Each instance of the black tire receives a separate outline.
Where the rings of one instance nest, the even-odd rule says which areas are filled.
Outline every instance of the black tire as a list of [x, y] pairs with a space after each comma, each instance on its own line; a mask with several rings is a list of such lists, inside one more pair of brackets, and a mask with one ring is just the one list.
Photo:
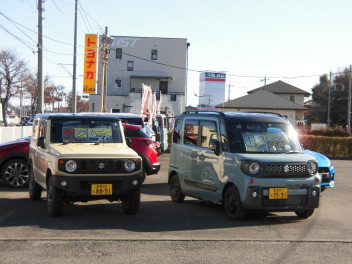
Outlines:
[[1, 177], [3, 181], [8, 187], [15, 188], [23, 188], [27, 186], [28, 185], [29, 177], [29, 168], [28, 164], [25, 160], [19, 159], [13, 159], [8, 161], [3, 165], [1, 173]]
[[302, 219], [306, 219], [311, 216], [314, 212], [314, 209], [306, 209], [308, 210], [299, 211], [295, 211], [295, 213], [297, 216], [298, 217]]
[[140, 204], [140, 189], [138, 189], [133, 191], [132, 191], [130, 195], [122, 199], [122, 207], [124, 212], [128, 215], [134, 215], [138, 212]]
[[36, 201], [40, 200], [41, 199], [42, 189], [40, 185], [35, 181], [33, 172], [33, 168], [31, 166], [29, 169], [29, 195], [31, 200]]
[[171, 177], [171, 178], [169, 186], [170, 186], [170, 196], [173, 202], [177, 203], [181, 203], [183, 202], [185, 198], [185, 194], [184, 194], [180, 185], [179, 179], [177, 175], [176, 174]]
[[61, 216], [63, 211], [63, 196], [62, 191], [55, 187], [53, 182], [53, 178], [51, 176], [48, 181], [47, 192], [47, 207], [49, 216], [56, 217]]
[[245, 214], [242, 203], [240, 199], [240, 196], [235, 186], [230, 186], [232, 187], [227, 188], [224, 196], [223, 207], [224, 205], [224, 210], [226, 214], [230, 219], [234, 220], [238, 220], [244, 218]]

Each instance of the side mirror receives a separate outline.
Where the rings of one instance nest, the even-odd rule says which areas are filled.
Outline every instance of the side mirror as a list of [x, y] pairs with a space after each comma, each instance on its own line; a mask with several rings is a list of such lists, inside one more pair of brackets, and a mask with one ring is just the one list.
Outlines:
[[220, 142], [218, 140], [212, 139], [211, 138], [209, 145], [211, 150], [215, 152], [214, 153], [217, 155], [220, 155]]
[[128, 137], [124, 138], [126, 139], [126, 143], [129, 148], [132, 144], [132, 140]]
[[43, 149], [45, 149], [45, 143], [44, 142], [45, 138], [43, 137], [38, 137], [37, 140], [37, 146]]

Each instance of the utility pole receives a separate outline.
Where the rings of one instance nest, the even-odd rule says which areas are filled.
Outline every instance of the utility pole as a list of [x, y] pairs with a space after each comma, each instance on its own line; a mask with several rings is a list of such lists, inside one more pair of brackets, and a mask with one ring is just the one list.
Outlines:
[[348, 110], [347, 114], [348, 112], [347, 123], [347, 129], [348, 133], [351, 133], [351, 94], [352, 78], [352, 65], [350, 65], [350, 70], [349, 75], [350, 73], [349, 79], [349, 83], [348, 100]]
[[112, 37], [108, 36], [108, 29], [109, 28], [105, 27], [105, 34], [101, 37], [102, 45], [102, 50], [101, 55], [102, 59], [101, 76], [101, 86], [100, 93], [101, 91], [100, 106], [100, 112], [106, 112], [106, 86], [106, 77], [107, 57], [108, 52], [107, 45], [112, 43], [114, 39]]
[[330, 103], [331, 94], [332, 78], [332, 74], [330, 71], [330, 80], [328, 90], [328, 113], [327, 120], [328, 128], [330, 128], [330, 107], [331, 101]]
[[266, 86], [266, 81], [270, 79], [266, 77], [266, 73], [264, 79], [259, 80], [262, 82], [264, 81], [264, 86]]
[[73, 65], [73, 75], [72, 94], [72, 113], [76, 113], [77, 106], [76, 89], [76, 68], [77, 50], [77, 8], [78, 0], [75, 0], [75, 10], [74, 29], [74, 46]]
[[44, 105], [44, 88], [43, 67], [43, 22], [44, 2], [46, 0], [38, 0], [38, 88], [37, 90], [38, 94], [38, 98], [36, 111], [40, 113], [43, 113]]
[[[230, 92], [231, 88], [233, 85], [232, 86], [229, 82], [228, 87], [228, 101], [230, 101]], [[225, 101], [225, 98], [224, 99]]]

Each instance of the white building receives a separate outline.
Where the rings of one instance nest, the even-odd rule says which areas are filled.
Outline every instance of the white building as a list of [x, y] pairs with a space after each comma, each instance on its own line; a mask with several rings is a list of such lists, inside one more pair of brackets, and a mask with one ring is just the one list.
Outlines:
[[[187, 75], [186, 71], [187, 67], [188, 46], [187, 39], [181, 38], [156, 38], [142, 37], [112, 36], [115, 40], [108, 46], [109, 52], [106, 73], [106, 91], [105, 108], [111, 112], [141, 113], [141, 85], [144, 84], [151, 86], [153, 93], [155, 90], [157, 97], [158, 102], [161, 93], [161, 111], [170, 113], [172, 115], [177, 115], [184, 111], [185, 107], [187, 87]], [[101, 89], [101, 75], [99, 69], [98, 76], [97, 89], [98, 93], [90, 95], [89, 104], [89, 110], [95, 112], [100, 111]]]
[[225, 92], [226, 74], [222, 72], [202, 72], [200, 75], [200, 82], [199, 95], [198, 93], [199, 99], [199, 106], [215, 107], [217, 105], [225, 101]]

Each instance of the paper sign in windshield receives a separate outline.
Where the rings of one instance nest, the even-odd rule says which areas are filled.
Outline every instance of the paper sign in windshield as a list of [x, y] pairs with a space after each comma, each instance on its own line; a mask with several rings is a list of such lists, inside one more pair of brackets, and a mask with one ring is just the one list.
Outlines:
[[246, 148], [247, 151], [264, 152], [286, 152], [290, 150], [290, 146], [287, 137], [282, 133], [265, 133], [261, 134], [257, 133], [258, 134], [252, 133], [244, 133], [243, 138]]
[[64, 142], [103, 142], [112, 141], [112, 129], [109, 127], [103, 127], [99, 128], [63, 128], [63, 136]]

